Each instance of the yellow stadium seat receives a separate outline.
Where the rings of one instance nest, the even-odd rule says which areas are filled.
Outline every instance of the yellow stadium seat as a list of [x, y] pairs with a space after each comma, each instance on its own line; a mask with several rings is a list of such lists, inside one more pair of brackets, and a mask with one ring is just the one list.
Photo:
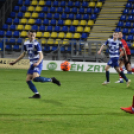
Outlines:
[[30, 18], [31, 17], [31, 13], [30, 12], [26, 12], [24, 15], [24, 18]]
[[52, 32], [51, 34], [51, 38], [57, 38], [57, 32]]
[[90, 2], [89, 5], [89, 7], [95, 7], [95, 2]]
[[28, 24], [32, 24], [31, 25], [35, 23], [35, 19], [29, 19], [28, 22]]
[[64, 32], [60, 32], [58, 35], [58, 38], [64, 38], [65, 34]]
[[44, 32], [44, 36], [42, 37], [46, 38], [49, 38], [50, 36], [50, 32]]
[[20, 35], [20, 37], [25, 38], [27, 37], [27, 32], [26, 31], [22, 31]]
[[27, 11], [29, 12], [33, 12], [34, 10], [34, 6], [29, 6]]
[[38, 1], [36, 0], [32, 0], [31, 5], [33, 6], [37, 6], [38, 5]]
[[62, 40], [60, 39], [56, 39], [55, 44], [56, 45], [63, 43], [62, 42]]
[[44, 45], [46, 44], [46, 39], [45, 38], [41, 38], [41, 44]]
[[96, 7], [97, 7], [101, 8], [102, 6], [102, 2], [97, 2]]
[[48, 38], [47, 44], [50, 45], [54, 45], [54, 40], [50, 38], [49, 40]]
[[87, 23], [87, 21], [85, 20], [81, 20], [79, 25], [85, 26]]
[[69, 33], [66, 34], [65, 38], [70, 39], [72, 38], [73, 34], [69, 32]]
[[45, 1], [44, 0], [40, 0], [38, 4], [40, 6], [44, 6], [45, 5]]
[[37, 32], [36, 36], [37, 38], [41, 38], [42, 36], [42, 32]]
[[76, 32], [83, 32], [83, 27], [82, 26], [78, 26], [76, 30]]
[[81, 37], [80, 33], [75, 33], [73, 38], [76, 39], [80, 39], [80, 35]]
[[91, 28], [90, 30], [90, 27], [85, 27], [84, 32], [90, 32]]
[[71, 20], [65, 20], [64, 26], [65, 25], [71, 25]]
[[31, 25], [25, 25], [25, 26], [24, 30], [27, 31], [31, 30]]
[[94, 21], [93, 20], [89, 20], [87, 25], [89, 26], [93, 26], [94, 25]]
[[32, 13], [32, 18], [36, 18], [34, 19], [38, 18], [38, 13]]
[[17, 28], [17, 30], [22, 31], [23, 29], [23, 25], [18, 25]]
[[27, 19], [23, 18], [22, 20], [21, 18], [20, 24], [26, 24], [27, 23]]
[[41, 12], [42, 11], [42, 7], [37, 6], [35, 9], [36, 12]]
[[78, 26], [79, 25], [79, 21], [77, 20], [73, 20], [72, 25]]
[[64, 39], [63, 41], [63, 45], [69, 45], [69, 39]]

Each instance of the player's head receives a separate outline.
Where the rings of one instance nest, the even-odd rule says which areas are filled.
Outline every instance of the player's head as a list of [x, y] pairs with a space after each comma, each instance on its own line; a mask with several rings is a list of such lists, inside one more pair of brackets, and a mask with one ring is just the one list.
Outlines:
[[118, 39], [119, 37], [119, 33], [117, 32], [113, 32], [113, 37], [114, 39]]
[[121, 32], [119, 32], [119, 39], [121, 40], [123, 36], [123, 33]]
[[31, 30], [31, 31], [28, 32], [28, 37], [30, 40], [31, 41], [35, 39], [36, 37], [36, 31]]

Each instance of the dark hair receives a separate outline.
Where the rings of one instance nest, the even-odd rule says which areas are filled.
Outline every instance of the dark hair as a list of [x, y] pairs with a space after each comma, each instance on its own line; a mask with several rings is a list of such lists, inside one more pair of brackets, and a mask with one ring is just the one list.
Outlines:
[[115, 31], [112, 33], [120, 33], [116, 31]]
[[36, 33], [36, 30], [30, 30], [29, 33], [31, 32], [32, 33]]

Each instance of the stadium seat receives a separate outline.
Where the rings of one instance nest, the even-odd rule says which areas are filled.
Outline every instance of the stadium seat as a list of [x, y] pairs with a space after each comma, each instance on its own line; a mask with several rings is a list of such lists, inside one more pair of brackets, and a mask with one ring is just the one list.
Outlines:
[[77, 33], [81, 32], [82, 34], [83, 31], [83, 27], [82, 26], [78, 26], [76, 30]]
[[13, 47], [13, 51], [18, 52], [22, 51], [21, 50], [19, 46], [20, 45], [14, 45]]
[[43, 38], [44, 37], [45, 38], [49, 38], [50, 36], [50, 32], [44, 32]]
[[55, 26], [54, 31], [55, 32], [60, 32], [60, 26]]
[[45, 6], [45, 1], [44, 0], [40, 0], [38, 4], [38, 6], [42, 6], [41, 7]]
[[52, 32], [51, 34], [51, 38], [57, 38], [57, 32]]
[[32, 13], [31, 19], [32, 18], [37, 19], [38, 17], [38, 13]]
[[70, 13], [68, 17], [69, 18], [67, 19], [74, 20], [74, 16], [75, 18], [74, 14]]
[[76, 1], [75, 3], [75, 7], [80, 7], [81, 5], [80, 1]]
[[51, 7], [51, 1], [46, 1], [46, 4], [45, 5], [49, 7]]
[[38, 1], [37, 0], [33, 0], [32, 2], [31, 0], [31, 6], [37, 6], [38, 5]]
[[16, 29], [16, 25], [10, 25], [9, 31], [10, 30], [11, 31], [15, 31]]
[[77, 20], [73, 20], [72, 25], [78, 26], [79, 25], [79, 21]]
[[64, 21], [62, 20], [58, 20], [58, 24], [56, 24], [62, 26], [64, 23]]
[[51, 7], [50, 9], [50, 13], [55, 13], [56, 12], [56, 8], [55, 7]]
[[46, 39], [45, 38], [41, 38], [41, 42], [42, 46], [45, 46], [46, 44]]
[[[63, 41], [63, 45], [69, 45], [69, 39], [64, 39]], [[68, 32], [66, 35], [67, 37]], [[72, 34], [73, 33], [69, 34], [72, 35]], [[72, 38], [71, 36], [70, 40]]]
[[4, 37], [5, 36], [5, 32], [2, 30], [0, 30], [0, 37]]
[[45, 32], [45, 26], [41, 25], [39, 28], [39, 31], [44, 32]]
[[91, 18], [89, 19], [94, 20], [97, 18], [96, 14], [91, 14]]
[[124, 9], [123, 14], [129, 14], [129, 9], [125, 8], [127, 9]]
[[55, 26], [56, 25], [56, 21], [57, 20], [53, 19], [50, 21], [50, 25], [54, 25]]
[[67, 33], [65, 37], [67, 39], [71, 39], [73, 36], [73, 34], [71, 33]]
[[2, 26], [2, 30], [7, 31], [8, 30], [8, 26], [9, 25], [5, 24]]
[[61, 31], [64, 32], [68, 32], [68, 26], [63, 26]]
[[63, 7], [58, 7], [57, 9], [57, 13], [63, 13]]
[[24, 27], [22, 26], [24, 25], [18, 25], [17, 28], [18, 31], [22, 31]]
[[52, 32], [52, 26], [48, 26], [46, 29], [47, 32]]
[[81, 20], [79, 25], [84, 26], [86, 26], [87, 22], [86, 20]]
[[71, 11], [71, 13], [72, 13], [76, 14], [77, 12], [77, 8], [75, 7], [73, 7]]
[[[124, 34], [128, 34], [128, 28], [123, 28], [122, 33]], [[130, 31], [130, 33], [131, 33], [131, 32]]]
[[25, 18], [30, 18], [31, 17], [31, 13], [30, 12], [26, 12], [24, 15]]
[[64, 25], [71, 25], [71, 20], [65, 20]]
[[83, 20], [89, 20], [89, 14], [84, 14], [83, 16]]
[[49, 25], [49, 20], [48, 19], [44, 19], [43, 24], [44, 25]]
[[[60, 39], [56, 39], [55, 44], [55, 45], [62, 44], [62, 40]], [[57, 47], [56, 48], [57, 50]], [[54, 50], [53, 49], [53, 51], [54, 51]]]
[[126, 21], [126, 15], [122, 15], [120, 19], [120, 21]]
[[89, 26], [93, 26], [94, 25], [94, 21], [93, 20], [89, 20], [87, 25]]
[[43, 34], [42, 32], [37, 32], [36, 36], [37, 38], [41, 38]]
[[86, 39], [88, 36], [88, 34], [86, 33], [82, 33], [81, 38], [82, 39]]
[[69, 7], [65, 7], [64, 12], [66, 13], [70, 13], [70, 8]]
[[69, 31], [70, 32], [75, 32], [75, 26], [70, 26]]
[[8, 38], [12, 37], [12, 31], [7, 31], [6, 33], [6, 37], [10, 37]]
[[13, 37], [18, 38], [19, 38], [19, 31], [14, 31], [13, 36]]
[[27, 24], [29, 24], [33, 25], [35, 22], [35, 20], [33, 19], [29, 19]]
[[74, 37], [72, 38], [76, 39], [80, 39], [80, 33], [74, 33]]
[[94, 12], [92, 13], [97, 14], [100, 12], [100, 8], [96, 8], [98, 7], [94, 8]]
[[41, 19], [36, 19], [35, 24], [35, 25], [39, 25], [39, 27], [42, 23]]
[[129, 15], [127, 20], [129, 21], [133, 21], [134, 20], [133, 15]]
[[92, 12], [92, 8], [88, 7], [86, 11], [87, 14], [91, 14]]
[[76, 20], [81, 20], [82, 19], [82, 15], [80, 14], [76, 14]]
[[67, 14], [63, 13], [61, 16], [61, 20], [62, 18], [63, 20], [67, 19]]
[[15, 6], [13, 10], [15, 12], [19, 12], [19, 6]]
[[17, 16], [20, 20], [23, 16], [23, 13], [21, 12], [19, 12]]
[[73, 5], [73, 1], [68, 1], [68, 5], [67, 3], [68, 7], [73, 7], [74, 3]]
[[38, 18], [44, 20], [45, 16], [45, 14], [43, 13], [39, 13], [39, 14]]
[[91, 27], [85, 27], [84, 31], [82, 32], [89, 33], [91, 29], [89, 28]]
[[[43, 51], [46, 52], [50, 52], [51, 50], [49, 45], [46, 46], [45, 45]], [[50, 42], [50, 41], [49, 40], [49, 42]], [[47, 41], [47, 43], [48, 43], [48, 42]]]
[[102, 2], [100, 2], [98, 1], [96, 5], [96, 7], [97, 7], [101, 8], [102, 6]]
[[59, 38], [64, 38], [65, 37], [65, 33], [63, 32], [59, 32], [58, 37]]
[[132, 9], [132, 4], [133, 3], [129, 2], [126, 4], [126, 8], [130, 9], [131, 7]]
[[38, 13], [42, 11], [42, 7], [37, 6], [35, 9], [35, 12], [39, 12]]
[[21, 39], [22, 38], [26, 38], [27, 36], [27, 32], [26, 31], [22, 31], [20, 34]]
[[128, 35], [127, 39], [127, 41], [132, 42], [133, 42], [134, 38], [133, 39], [133, 35]]
[[126, 22], [125, 27], [131, 27], [131, 22]]
[[25, 5], [26, 6], [30, 6], [30, 0], [25, 0], [24, 6]]
[[134, 36], [134, 28], [131, 28], [130, 33], [131, 34], [133, 34]]
[[59, 6], [59, 2], [58, 1], [54, 1], [53, 3], [53, 7], [58, 7]]
[[65, 7], [66, 6], [66, 2], [65, 1], [61, 1], [60, 5], [61, 7]]
[[46, 19], [47, 18], [48, 19], [52, 19], [52, 13], [47, 13]]
[[94, 8], [95, 6], [95, 2], [91, 2], [89, 3], [89, 7], [90, 7]]
[[27, 7], [26, 6], [22, 6], [20, 11], [23, 12], [23, 13], [27, 11]]
[[120, 32], [121, 30], [120, 26], [119, 28], [118, 26], [115, 30], [116, 32]]
[[23, 4], [23, 0], [18, 0], [18, 1], [17, 5], [20, 6], [24, 5]]
[[85, 10], [82, 6], [79, 10], [80, 15], [81, 14], [84, 14], [85, 12]]
[[57, 20], [60, 18], [60, 14], [59, 13], [55, 13], [53, 18]]
[[131, 15], [134, 15], [134, 9], [131, 10]]
[[119, 27], [123, 27], [124, 26], [124, 22], [123, 21], [119, 21], [117, 25]]
[[13, 38], [9, 39], [9, 43], [7, 44], [11, 45], [15, 45], [15, 40], [16, 39]]
[[27, 19], [23, 18], [22, 20], [21, 18], [20, 24], [26, 24], [27, 23]]
[[37, 25], [33, 25], [31, 29], [37, 31], [38, 31], [38, 26]]
[[7, 18], [6, 23], [7, 24], [12, 24], [12, 18]]
[[34, 6], [29, 6], [27, 10], [29, 12], [33, 12], [34, 10]]
[[31, 30], [31, 25], [25, 25], [25, 26], [24, 30], [27, 31]]
[[48, 6], [47, 8], [46, 6], [42, 8], [42, 12], [47, 13], [48, 11]]
[[5, 48], [6, 51], [12, 51], [12, 45], [8, 45], [8, 43]]
[[14, 19], [16, 15], [16, 13], [15, 12], [11, 12], [9, 16], [10, 18]]

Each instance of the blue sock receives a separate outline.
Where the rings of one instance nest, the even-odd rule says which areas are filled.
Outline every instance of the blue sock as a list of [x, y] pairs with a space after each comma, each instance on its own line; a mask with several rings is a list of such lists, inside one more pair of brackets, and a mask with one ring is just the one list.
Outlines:
[[109, 81], [109, 71], [106, 71], [106, 77], [108, 83]]
[[126, 82], [128, 82], [128, 79], [123, 72], [122, 70], [120, 73], [120, 75], [121, 75], [123, 79], [125, 79]]
[[36, 94], [38, 93], [38, 92], [35, 86], [32, 82], [33, 81], [28, 81], [27, 83], [30, 89]]
[[35, 82], [51, 82], [52, 81], [51, 78], [40, 77], [36, 77], [32, 80]]

